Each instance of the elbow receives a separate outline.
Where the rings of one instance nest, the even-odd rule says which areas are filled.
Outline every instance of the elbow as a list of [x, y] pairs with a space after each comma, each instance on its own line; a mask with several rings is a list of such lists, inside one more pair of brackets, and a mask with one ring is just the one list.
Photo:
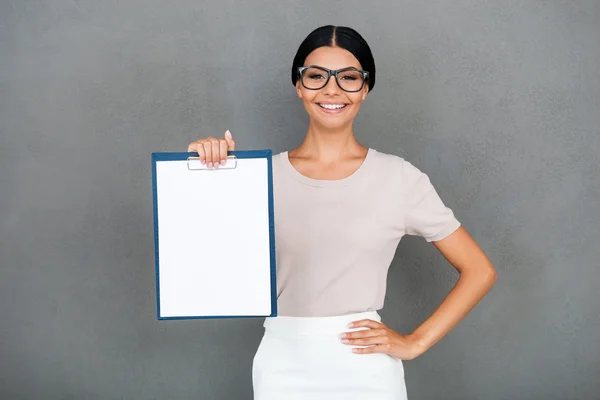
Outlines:
[[490, 290], [496, 282], [498, 278], [498, 274], [496, 270], [490, 262], [486, 261], [478, 264], [474, 264], [471, 268], [461, 271], [460, 275], [463, 276], [463, 275], [472, 282], [481, 288], [486, 292]]
[[484, 285], [491, 289], [496, 282], [498, 277], [498, 275], [497, 271], [491, 263], [488, 263], [485, 268], [482, 268], [482, 274], [481, 272], [483, 283], [484, 281]]

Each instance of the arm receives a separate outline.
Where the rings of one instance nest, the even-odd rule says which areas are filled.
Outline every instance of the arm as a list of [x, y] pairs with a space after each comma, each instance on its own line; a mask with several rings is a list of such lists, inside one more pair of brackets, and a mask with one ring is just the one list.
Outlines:
[[[403, 161], [401, 182], [404, 188], [404, 225], [407, 234], [423, 237], [432, 242], [441, 253], [460, 274], [458, 281], [434, 313], [413, 332], [407, 335], [400, 334], [379, 322], [367, 320], [356, 321], [351, 327], [368, 327], [373, 330], [346, 334], [347, 344], [356, 345], [375, 346], [352, 350], [362, 354], [382, 352], [404, 360], [414, 359], [429, 349], [461, 321], [475, 306], [491, 288], [497, 279], [496, 272], [488, 258], [466, 230], [455, 218], [451, 210], [445, 206], [427, 176], [407, 161]], [[444, 231], [453, 226], [459, 226], [455, 231], [443, 239], [435, 240], [436, 237], [444, 237]]]
[[408, 338], [415, 346], [415, 357], [425, 352], [435, 344], [461, 321], [489, 291], [497, 279], [497, 273], [490, 261], [465, 228], [461, 226], [453, 233], [444, 239], [433, 243], [436, 247], [448, 261], [460, 274], [458, 281], [441, 304], [428, 319], [423, 322]]

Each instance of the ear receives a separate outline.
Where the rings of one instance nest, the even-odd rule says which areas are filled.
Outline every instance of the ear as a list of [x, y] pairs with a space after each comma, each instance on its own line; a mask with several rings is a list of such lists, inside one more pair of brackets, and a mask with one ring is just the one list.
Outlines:
[[369, 91], [369, 89], [368, 84], [365, 84], [365, 88], [364, 86], [363, 90], [362, 100], [363, 102], [366, 98]]
[[296, 83], [296, 87], [297, 95], [299, 99], [303, 99], [302, 95], [301, 86], [300, 80], [299, 79]]

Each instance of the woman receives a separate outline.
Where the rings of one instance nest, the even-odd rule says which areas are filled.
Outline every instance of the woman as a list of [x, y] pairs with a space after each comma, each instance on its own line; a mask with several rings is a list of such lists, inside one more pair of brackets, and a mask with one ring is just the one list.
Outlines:
[[[292, 80], [311, 120], [305, 139], [299, 148], [273, 156], [274, 199], [279, 317], [265, 319], [265, 333], [252, 363], [255, 400], [338, 399], [400, 400], [406, 398], [402, 360], [414, 359], [436, 343], [460, 321], [492, 287], [496, 278], [495, 269], [482, 251], [441, 200], [426, 175], [404, 159], [365, 147], [356, 140], [353, 131], [353, 121], [362, 103], [375, 86], [375, 65], [369, 46], [357, 32], [347, 27], [324, 26], [310, 33], [300, 46], [292, 65]], [[383, 307], [388, 269], [399, 241], [404, 234], [419, 235], [430, 241], [461, 274], [458, 282], [435, 312], [411, 334], [399, 334], [385, 325], [377, 311]], [[228, 130], [223, 139], [207, 138], [189, 144], [188, 151], [196, 152], [209, 168], [217, 168], [236, 145]]]

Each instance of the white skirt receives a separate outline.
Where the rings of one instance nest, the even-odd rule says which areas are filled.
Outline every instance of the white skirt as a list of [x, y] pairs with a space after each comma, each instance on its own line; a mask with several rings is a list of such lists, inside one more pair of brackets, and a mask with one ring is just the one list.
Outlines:
[[376, 311], [333, 317], [292, 317], [282, 316], [267, 318], [264, 323], [265, 331], [253, 361], [253, 380], [254, 400], [395, 400], [407, 400], [404, 378], [404, 368], [401, 360], [382, 353], [358, 354], [352, 352], [352, 347], [365, 347], [342, 344], [339, 334], [368, 328], [351, 329], [346, 326], [349, 322], [365, 319], [370, 319], [380, 322], [382, 318]]

